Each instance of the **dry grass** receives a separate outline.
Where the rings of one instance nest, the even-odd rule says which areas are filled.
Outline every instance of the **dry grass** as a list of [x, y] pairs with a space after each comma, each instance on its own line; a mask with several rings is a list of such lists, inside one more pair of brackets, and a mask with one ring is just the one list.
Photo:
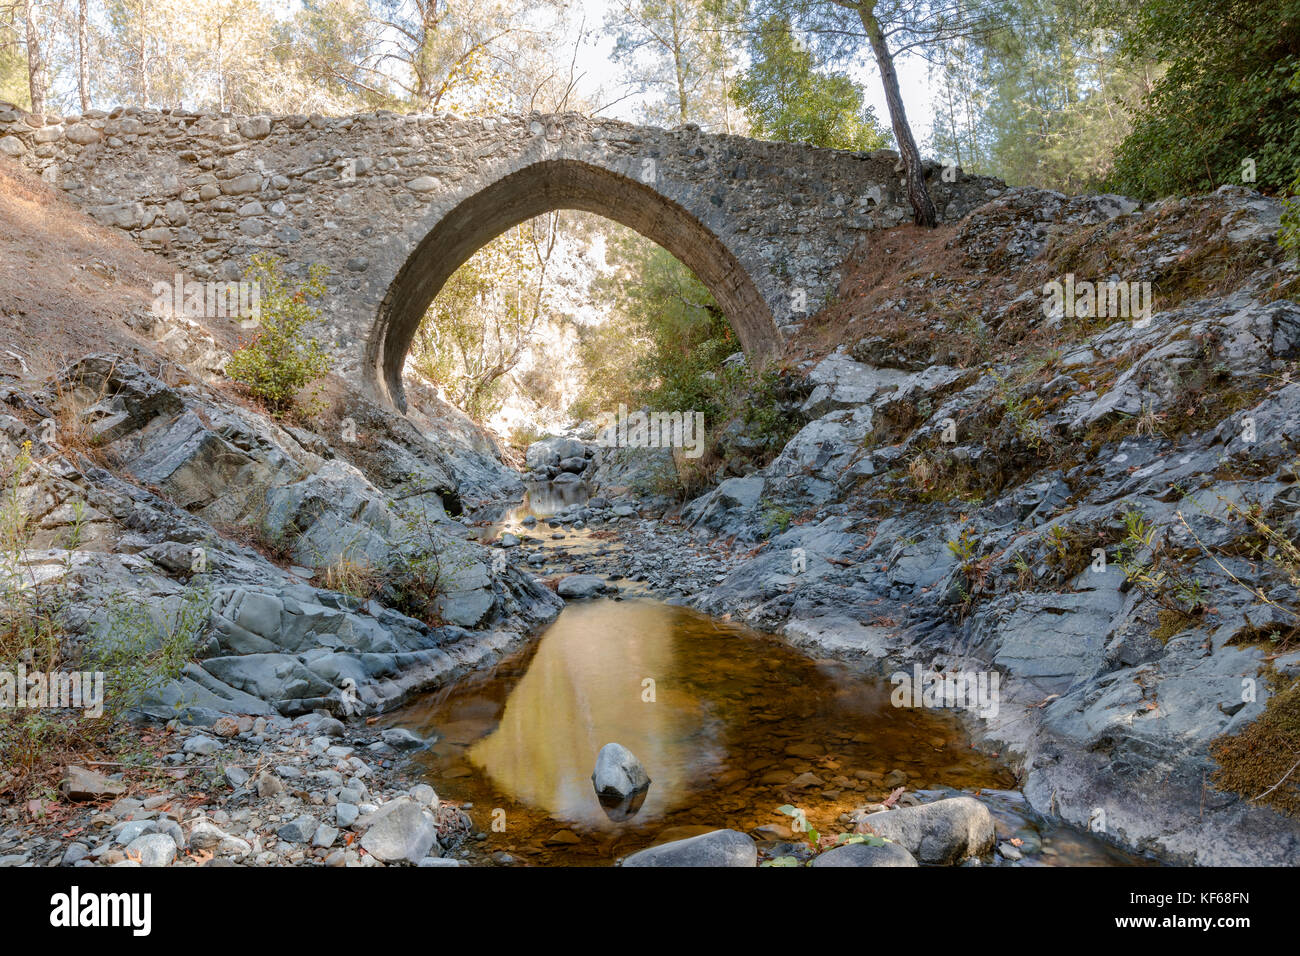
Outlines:
[[325, 589], [342, 593], [361, 600], [368, 600], [376, 595], [384, 587], [385, 579], [383, 572], [362, 561], [357, 561], [346, 555], [342, 555], [318, 574], [319, 584]]

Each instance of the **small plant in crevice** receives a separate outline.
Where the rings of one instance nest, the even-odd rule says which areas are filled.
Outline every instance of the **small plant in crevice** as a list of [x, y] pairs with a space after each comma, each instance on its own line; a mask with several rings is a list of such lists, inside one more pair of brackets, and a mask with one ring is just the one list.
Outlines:
[[447, 593], [451, 580], [457, 573], [470, 565], [472, 558], [467, 554], [457, 557], [454, 551], [454, 540], [444, 536], [419, 508], [400, 510], [401, 534], [385, 576], [382, 591], [384, 602], [395, 609], [432, 627], [444, 625], [439, 603]]
[[1023, 554], [1016, 554], [1012, 561], [1012, 567], [1016, 574], [1016, 587], [1021, 590], [1030, 589], [1035, 583], [1035, 577], [1032, 569], [1028, 561]]
[[946, 542], [948, 550], [958, 559], [960, 573], [953, 581], [950, 601], [957, 606], [960, 616], [964, 617], [969, 611], [974, 603], [978, 592], [983, 588], [988, 571], [989, 557], [982, 558], [977, 555], [978, 543], [978, 536], [970, 526], [964, 526], [957, 537]]
[[1160, 622], [1160, 636], [1166, 639], [1192, 623], [1206, 610], [1205, 590], [1199, 578], [1189, 577], [1156, 538], [1157, 527], [1139, 509], [1129, 508], [1122, 515], [1125, 535], [1117, 547], [1115, 561], [1125, 575], [1126, 583], [1157, 604], [1166, 613]]
[[973, 565], [975, 553], [978, 541], [978, 537], [970, 527], [963, 527], [957, 538], [948, 540], [946, 544], [950, 551], [958, 560], [964, 572]]
[[382, 590], [384, 583], [384, 574], [364, 560], [357, 560], [347, 553], [343, 553], [327, 566], [321, 575], [321, 583], [324, 588], [344, 594], [361, 601], [369, 600]]
[[770, 536], [784, 533], [791, 525], [795, 515], [789, 508], [772, 505], [765, 508], [763, 514], [763, 521], [765, 533]]
[[[1234, 551], [1250, 560], [1263, 573], [1255, 583], [1248, 583], [1226, 565], [1220, 557], [1202, 542], [1180, 511], [1176, 517], [1204, 553], [1228, 579], [1248, 593], [1260, 604], [1281, 613], [1289, 624], [1264, 629], [1279, 652], [1286, 652], [1300, 632], [1300, 607], [1295, 606], [1300, 597], [1300, 549], [1288, 534], [1273, 524], [1260, 504], [1251, 503], [1244, 507], [1219, 495], [1218, 499], [1223, 505], [1229, 517], [1238, 519], [1250, 529], [1249, 533], [1239, 536], [1233, 544]], [[1267, 587], [1264, 582], [1270, 576], [1285, 582], [1281, 589], [1290, 599]], [[1291, 466], [1294, 473], [1300, 467], [1300, 460]]]
[[1042, 401], [1036, 396], [1026, 399], [1022, 398], [1000, 373], [992, 372], [1006, 419], [1010, 422], [1016, 435], [1032, 450], [1039, 453], [1049, 450], [1049, 440], [1046, 430], [1038, 419], [1043, 410]]

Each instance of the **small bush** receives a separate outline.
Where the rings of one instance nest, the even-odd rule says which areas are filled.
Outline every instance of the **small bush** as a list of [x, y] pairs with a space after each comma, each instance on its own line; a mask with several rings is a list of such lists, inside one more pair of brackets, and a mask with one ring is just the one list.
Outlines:
[[444, 625], [438, 604], [453, 576], [467, 566], [470, 560], [465, 554], [457, 555], [451, 552], [452, 542], [433, 527], [421, 511], [413, 509], [398, 513], [404, 526], [394, 561], [387, 570], [382, 589], [383, 601], [395, 609], [432, 627]]
[[763, 518], [764, 530], [768, 536], [782, 534], [789, 529], [794, 519], [794, 514], [790, 509], [780, 506], [770, 505], [765, 508]]
[[[224, 369], [230, 378], [243, 384], [277, 416], [293, 408], [302, 389], [329, 373], [332, 361], [325, 349], [306, 329], [321, 319], [321, 310], [308, 304], [308, 300], [324, 296], [326, 267], [313, 264], [305, 282], [294, 284], [284, 276], [278, 259], [268, 255], [253, 255], [245, 280], [260, 283], [260, 315], [258, 332], [251, 341], [234, 352]], [[309, 412], [316, 404], [314, 392], [304, 410]]]
[[143, 698], [179, 676], [187, 663], [196, 655], [209, 624], [213, 596], [207, 586], [191, 586], [184, 593], [174, 613], [168, 613], [166, 622], [160, 624], [150, 612], [148, 606], [127, 595], [110, 601], [111, 612], [107, 629], [85, 656], [82, 667], [102, 671], [105, 675], [105, 717], [112, 718], [137, 706]]

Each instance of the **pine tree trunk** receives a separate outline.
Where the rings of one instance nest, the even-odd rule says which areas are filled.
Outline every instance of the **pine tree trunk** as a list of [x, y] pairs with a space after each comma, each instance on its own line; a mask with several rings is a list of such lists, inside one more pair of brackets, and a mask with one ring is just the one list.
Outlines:
[[78, 9], [77, 31], [78, 57], [78, 92], [81, 110], [83, 114], [90, 109], [88, 74], [87, 10], [88, 0], [79, 0]]
[[38, 15], [36, 4], [28, 0], [24, 10], [25, 32], [29, 79], [29, 92], [32, 113], [44, 113], [46, 108], [46, 100], [48, 93], [48, 69], [42, 53]]
[[909, 201], [914, 211], [914, 223], [932, 228], [937, 225], [937, 213], [925, 184], [921, 159], [905, 113], [893, 60], [880, 24], [874, 15], [874, 3], [864, 0], [858, 11], [869, 38], [884, 88], [893, 130], [903, 164]]
[[141, 21], [138, 26], [140, 33], [139, 51], [140, 91], [140, 107], [147, 107], [150, 99], [150, 88], [148, 68], [147, 47], [148, 34], [146, 28], [146, 23], [142, 12]]

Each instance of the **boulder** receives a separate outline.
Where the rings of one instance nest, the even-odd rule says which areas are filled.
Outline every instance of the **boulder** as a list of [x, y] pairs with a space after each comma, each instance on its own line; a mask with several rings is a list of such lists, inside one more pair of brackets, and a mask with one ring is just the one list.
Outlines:
[[849, 844], [831, 849], [817, 856], [810, 864], [814, 867], [918, 867], [917, 861], [907, 849], [897, 843], [889, 842], [879, 846], [862, 843]]
[[525, 460], [529, 469], [535, 470], [549, 465], [558, 466], [563, 459], [586, 458], [586, 447], [578, 439], [562, 436], [551, 436], [529, 445], [525, 453]]
[[125, 793], [127, 788], [123, 782], [111, 779], [98, 772], [72, 765], [66, 769], [66, 775], [61, 784], [61, 790], [66, 798], [73, 801], [90, 801], [112, 796], [117, 796]]
[[721, 829], [704, 834], [651, 847], [632, 854], [623, 861], [623, 867], [753, 867], [757, 865], [757, 848], [754, 840], [746, 834], [733, 830]]
[[919, 806], [899, 808], [869, 814], [861, 821], [871, 827], [872, 832], [904, 848], [920, 862], [951, 865], [992, 851], [995, 837], [993, 819], [985, 805], [972, 797], [955, 797]]
[[612, 742], [603, 746], [598, 754], [594, 772], [591, 779], [602, 808], [611, 819], [620, 821], [634, 816], [643, 803], [651, 781], [640, 761], [625, 746]]
[[567, 600], [587, 599], [598, 596], [607, 589], [607, 583], [601, 578], [595, 575], [577, 574], [566, 577], [560, 581], [557, 587], [557, 593]]
[[150, 833], [138, 837], [130, 842], [125, 849], [128, 860], [136, 860], [141, 867], [166, 867], [176, 858], [177, 846], [172, 837], [164, 833]]
[[437, 829], [432, 813], [410, 798], [399, 798], [384, 805], [373, 814], [368, 827], [360, 840], [360, 846], [377, 859], [386, 863], [403, 861], [418, 865], [437, 845]]
[[199, 850], [212, 850], [232, 837], [210, 821], [204, 819], [196, 822], [191, 829], [189, 839], [189, 848]]
[[283, 841], [293, 843], [305, 843], [312, 839], [320, 823], [310, 815], [303, 814], [293, 820], [279, 827], [276, 831], [277, 836]]
[[387, 728], [380, 733], [381, 739], [385, 744], [398, 750], [412, 750], [422, 748], [426, 742], [418, 735], [404, 728]]

